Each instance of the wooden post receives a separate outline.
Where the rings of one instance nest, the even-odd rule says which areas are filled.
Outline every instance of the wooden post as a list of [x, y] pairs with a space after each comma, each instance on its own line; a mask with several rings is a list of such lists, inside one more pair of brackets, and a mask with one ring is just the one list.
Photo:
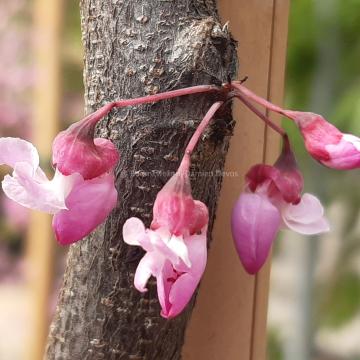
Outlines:
[[[46, 166], [50, 160], [52, 142], [58, 130], [58, 125], [60, 102], [60, 35], [62, 0], [36, 0], [34, 4], [35, 39], [36, 85], [34, 96], [32, 139], [39, 152], [42, 163]], [[51, 224], [51, 216], [43, 213], [32, 211], [27, 246], [27, 261], [30, 298], [29, 303], [29, 309], [31, 316], [29, 339], [29, 348], [25, 359], [38, 360], [42, 358], [49, 324], [49, 295], [51, 290], [53, 273], [53, 257], [55, 244], [52, 233]]]
[[[225, 170], [229, 172], [237, 171], [237, 176], [225, 176], [221, 194], [213, 233], [214, 241], [211, 247], [207, 269], [201, 286], [199, 295], [187, 333], [183, 353], [183, 360], [262, 360], [266, 359], [266, 325], [269, 284], [270, 262], [255, 276], [248, 276], [241, 266], [233, 245], [230, 230], [230, 217], [233, 204], [243, 188], [243, 176], [252, 164], [263, 162], [273, 163], [279, 150], [279, 136], [265, 127], [259, 119], [240, 104], [235, 104], [234, 113], [237, 122], [227, 158]], [[249, 76], [246, 85], [260, 95], [265, 97], [278, 104], [282, 102], [287, 38], [287, 28], [289, 4], [288, 0], [219, 0], [219, 7], [223, 22], [230, 21], [230, 28], [234, 37], [239, 41], [240, 77]]]

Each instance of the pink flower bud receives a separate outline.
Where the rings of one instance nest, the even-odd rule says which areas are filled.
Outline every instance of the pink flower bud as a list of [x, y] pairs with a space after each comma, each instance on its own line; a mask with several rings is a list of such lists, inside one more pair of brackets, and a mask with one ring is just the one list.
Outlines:
[[285, 110], [282, 113], [295, 121], [299, 128], [304, 139], [306, 148], [312, 157], [324, 165], [331, 168], [342, 170], [354, 169], [360, 167], [360, 138], [349, 134], [343, 134], [334, 126], [328, 122], [320, 115], [314, 113]]
[[110, 110], [105, 107], [87, 117], [79, 122], [72, 125], [66, 130], [59, 133], [53, 143], [53, 163], [63, 175], [70, 175], [74, 173], [78, 173], [82, 175], [85, 180], [95, 178], [109, 171], [115, 166], [119, 159], [119, 155], [118, 151], [114, 145], [110, 140], [99, 138], [93, 139], [96, 122]]

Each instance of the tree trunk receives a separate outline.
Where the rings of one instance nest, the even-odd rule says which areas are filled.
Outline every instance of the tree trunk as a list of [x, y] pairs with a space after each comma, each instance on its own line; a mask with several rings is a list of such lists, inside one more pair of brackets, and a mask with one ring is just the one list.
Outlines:
[[[172, 320], [160, 318], [160, 308], [157, 298], [155, 281], [149, 281], [149, 291], [143, 295], [133, 288], [134, 271], [143, 253], [140, 249], [126, 245], [122, 239], [122, 225], [128, 217], [137, 216], [149, 225], [152, 217], [152, 206], [157, 193], [177, 168], [186, 145], [200, 120], [218, 95], [188, 95], [154, 104], [115, 110], [98, 125], [98, 135], [112, 139], [120, 150], [121, 160], [116, 169], [116, 182], [119, 195], [117, 207], [105, 223], [85, 239], [70, 248], [64, 282], [54, 320], [51, 326], [45, 358], [66, 360], [89, 359], [147, 359], [180, 359], [185, 329], [194, 303], [194, 299], [183, 314]], [[108, 102], [123, 98], [135, 97], [198, 84], [220, 84], [227, 81], [227, 75], [234, 75], [236, 66], [235, 45], [228, 32], [219, 22], [215, 0], [81, 0], [82, 33], [85, 49], [85, 95], [88, 111], [93, 111]], [[228, 107], [217, 115], [193, 157], [192, 176], [193, 197], [208, 204], [210, 216], [209, 235], [212, 228], [225, 157], [233, 125], [230, 108]]]

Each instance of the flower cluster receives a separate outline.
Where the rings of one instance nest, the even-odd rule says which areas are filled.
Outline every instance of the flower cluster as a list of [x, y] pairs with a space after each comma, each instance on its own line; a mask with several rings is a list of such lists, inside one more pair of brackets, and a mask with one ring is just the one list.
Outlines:
[[[303, 178], [299, 170], [286, 133], [252, 105], [252, 101], [268, 109], [284, 115], [296, 123], [304, 139], [307, 152], [323, 165], [337, 169], [354, 169], [360, 167], [360, 140], [357, 136], [342, 133], [319, 115], [283, 109], [257, 96], [237, 81], [219, 87], [205, 85], [176, 90], [141, 98], [125, 100], [109, 103], [59, 134], [54, 140], [52, 161], [56, 169], [53, 179], [49, 180], [39, 166], [39, 155], [32, 144], [17, 138], [0, 138], [0, 165], [5, 164], [13, 168], [12, 175], [6, 175], [2, 183], [3, 190], [8, 197], [26, 207], [54, 214], [53, 225], [57, 240], [62, 244], [70, 244], [83, 238], [105, 220], [117, 202], [117, 192], [115, 188], [113, 170], [119, 159], [118, 151], [111, 141], [101, 138], [94, 138], [95, 125], [114, 107], [132, 106], [190, 94], [216, 92], [224, 99], [237, 98], [282, 136], [283, 142], [282, 152], [273, 166], [262, 164], [255, 165], [247, 172], [245, 189], [236, 202], [232, 212], [231, 227], [236, 249], [246, 271], [251, 274], [257, 273], [266, 260], [276, 235], [281, 228], [287, 228], [302, 234], [314, 234], [330, 230], [322, 205], [314, 195], [303, 193]], [[132, 217], [126, 220], [123, 227], [123, 239], [128, 245], [141, 247], [145, 252], [136, 270], [134, 281], [135, 288], [141, 292], [147, 292], [146, 284], [151, 276], [156, 277], [161, 316], [171, 318], [179, 314], [189, 302], [205, 270], [207, 255], [207, 234], [209, 218], [207, 206], [203, 202], [193, 199], [189, 174], [192, 154], [201, 136], [216, 112], [225, 103], [218, 101], [213, 104], [199, 125], [187, 146], [178, 169], [156, 196], [153, 208], [153, 219], [148, 229], [140, 219]]]
[[2, 187], [6, 195], [11, 199], [26, 207], [48, 213], [54, 214], [52, 225], [57, 239], [60, 244], [66, 245], [80, 240], [103, 222], [116, 204], [117, 200], [117, 192], [114, 185], [114, 176], [112, 171], [119, 158], [117, 150], [109, 140], [99, 138], [93, 139], [94, 131], [93, 117], [89, 117], [62, 132], [55, 139], [53, 145], [53, 157], [55, 165], [60, 162], [51, 181], [39, 166], [39, 156], [35, 147], [30, 143], [24, 140], [16, 138], [0, 138], [0, 165], [5, 164], [13, 168], [12, 176], [7, 174], [2, 182]]

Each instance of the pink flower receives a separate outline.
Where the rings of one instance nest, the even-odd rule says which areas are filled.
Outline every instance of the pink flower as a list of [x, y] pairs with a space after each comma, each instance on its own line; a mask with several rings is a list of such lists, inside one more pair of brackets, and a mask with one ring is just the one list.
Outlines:
[[6, 175], [2, 183], [3, 190], [9, 198], [26, 207], [54, 214], [53, 225], [57, 239], [63, 245], [72, 243], [81, 239], [103, 222], [116, 204], [117, 194], [114, 184], [114, 176], [110, 173], [105, 173], [91, 180], [85, 180], [81, 174], [75, 173], [65, 177], [57, 168], [53, 179], [50, 181], [39, 166], [39, 156], [35, 147], [30, 143], [24, 140], [16, 138], [0, 138], [0, 165], [5, 164], [13, 168], [12, 176]]
[[101, 118], [107, 114], [113, 105], [110, 104], [89, 115], [82, 120], [72, 125], [67, 129], [58, 134], [53, 143], [53, 163], [63, 175], [70, 175], [74, 173], [78, 173], [82, 175], [85, 180], [95, 178], [113, 169], [119, 159], [119, 155], [117, 149], [111, 141], [103, 138], [94, 138], [95, 125]]
[[258, 272], [266, 260], [277, 233], [281, 227], [287, 228], [302, 234], [315, 234], [329, 230], [328, 222], [324, 217], [324, 211], [318, 199], [310, 194], [301, 195], [303, 180], [301, 174], [298, 170], [287, 139], [285, 137], [283, 151], [274, 166], [264, 165], [256, 165], [250, 169], [246, 177], [247, 182], [245, 192], [241, 194], [233, 209], [231, 223], [233, 237], [238, 254], [243, 265], [247, 272], [251, 274]]
[[[360, 138], [350, 134], [344, 134], [338, 130], [335, 126], [326, 121], [321, 115], [309, 112], [302, 112], [282, 109], [281, 107], [277, 106], [255, 94], [240, 83], [236, 81], [232, 83], [235, 89], [247, 98], [261, 105], [270, 110], [286, 116], [294, 121], [299, 128], [304, 139], [306, 148], [310, 155], [325, 166], [336, 169], [343, 170], [354, 169], [360, 167]], [[270, 121], [266, 120], [269, 125], [274, 125]]]
[[207, 233], [208, 217], [207, 207], [199, 201], [192, 200], [190, 183], [187, 173], [182, 171], [181, 167], [178, 171], [168, 182], [158, 194], [154, 206], [154, 217], [150, 229], [146, 229], [142, 221], [136, 218], [131, 218], [126, 221], [123, 228], [123, 237], [126, 244], [141, 246], [146, 252], [139, 264], [136, 271], [134, 285], [141, 292], [147, 291], [146, 284], [151, 275], [156, 277], [159, 301], [162, 309], [160, 314], [166, 318], [171, 318], [179, 314], [189, 302], [200, 280], [206, 266], [207, 254], [207, 242], [206, 237]]
[[295, 121], [299, 128], [304, 139], [306, 148], [312, 157], [324, 165], [331, 168], [343, 170], [354, 169], [360, 167], [360, 138], [350, 134], [342, 134], [336, 127], [329, 123], [320, 115], [308, 112], [303, 112], [284, 110], [283, 114]]

